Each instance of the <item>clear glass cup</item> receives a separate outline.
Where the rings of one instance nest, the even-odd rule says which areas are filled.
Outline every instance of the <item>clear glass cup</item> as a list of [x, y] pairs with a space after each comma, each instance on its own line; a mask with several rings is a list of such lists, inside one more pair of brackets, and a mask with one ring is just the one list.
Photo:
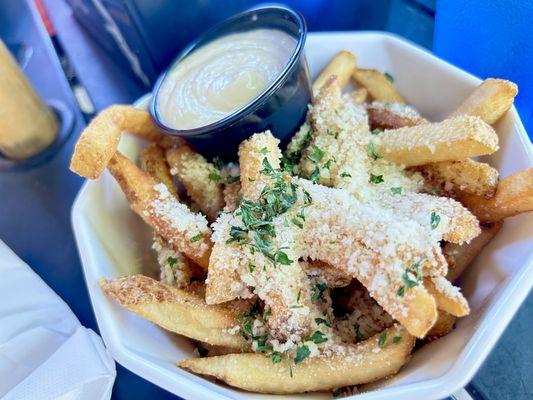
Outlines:
[[53, 142], [58, 131], [58, 123], [54, 112], [42, 101], [29, 82], [3, 42], [0, 39], [0, 154], [6, 157], [14, 159], [24, 159], [39, 153]]

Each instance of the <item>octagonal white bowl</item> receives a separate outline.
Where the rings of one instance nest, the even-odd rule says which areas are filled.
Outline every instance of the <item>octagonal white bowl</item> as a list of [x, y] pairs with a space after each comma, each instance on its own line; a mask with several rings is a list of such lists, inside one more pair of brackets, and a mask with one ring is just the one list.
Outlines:
[[[284, 397], [246, 393], [178, 369], [174, 364], [183, 358], [194, 357], [192, 344], [186, 339], [164, 331], [104, 297], [97, 283], [99, 278], [112, 278], [135, 273], [154, 275], [157, 269], [150, 245], [150, 230], [130, 209], [119, 187], [107, 172], [100, 179], [84, 183], [72, 208], [72, 222], [90, 296], [101, 334], [107, 347], [118, 362], [135, 373], [175, 394], [188, 399], [220, 398], [225, 399], [270, 399]], [[464, 386], [474, 375], [527, 295], [533, 283], [533, 214], [508, 219], [498, 236], [488, 245], [462, 278], [462, 288], [473, 310], [468, 317], [460, 319], [455, 330], [445, 337], [419, 349], [396, 377], [381, 384], [375, 390], [355, 396], [359, 400], [395, 399], [403, 400], [444, 398]], [[368, 32], [364, 33], [330, 33], [310, 34], [305, 48], [312, 75], [316, 75], [338, 51], [345, 49], [356, 53], [359, 66], [376, 68], [392, 73], [400, 93], [429, 119], [440, 120], [460, 104], [481, 80], [450, 65], [418, 47], [390, 34]], [[533, 165], [533, 153], [531, 145], [514, 107], [496, 125], [502, 149], [486, 159], [498, 169], [503, 177]], [[143, 142], [125, 135], [119, 147], [129, 157], [136, 159]], [[331, 398], [329, 393], [295, 395], [289, 398]]]

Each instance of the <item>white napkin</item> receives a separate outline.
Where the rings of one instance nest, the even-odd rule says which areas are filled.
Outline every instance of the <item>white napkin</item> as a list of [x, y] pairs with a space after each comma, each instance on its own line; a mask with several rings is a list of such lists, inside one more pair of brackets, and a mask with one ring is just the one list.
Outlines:
[[109, 399], [116, 374], [114, 361], [106, 350], [100, 337], [91, 330], [83, 327], [67, 305], [20, 259], [0, 239], [0, 398], [6, 400], [45, 399], [78, 400]]

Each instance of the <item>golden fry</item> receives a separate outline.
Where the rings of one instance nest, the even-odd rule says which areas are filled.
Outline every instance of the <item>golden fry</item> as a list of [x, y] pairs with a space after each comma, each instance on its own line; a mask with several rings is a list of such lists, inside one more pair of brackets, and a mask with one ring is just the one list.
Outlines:
[[449, 313], [455, 316], [460, 317], [468, 315], [470, 310], [468, 303], [458, 288], [453, 286], [445, 277], [429, 277], [424, 280], [424, 285], [429, 292], [433, 295], [436, 301], [438, 309]]
[[481, 222], [495, 222], [516, 215], [528, 212], [533, 211], [533, 168], [529, 168], [509, 176], [499, 182], [497, 186], [495, 195], [489, 199], [481, 196], [471, 195], [466, 193], [458, 196], [459, 200], [478, 217]]
[[369, 94], [374, 100], [387, 103], [405, 103], [405, 102], [392, 83], [384, 74], [377, 70], [373, 69], [367, 69], [355, 68], [352, 74], [352, 76], [357, 83], [368, 90]]
[[460, 115], [464, 114], [478, 116], [487, 123], [493, 124], [512, 106], [514, 99], [518, 92], [518, 88], [516, 84], [508, 80], [488, 78], [481, 83], [472, 93], [450, 116]]
[[211, 232], [204, 217], [199, 214], [195, 214], [168, 192], [165, 185], [158, 182], [118, 152], [109, 161], [108, 169], [118, 182], [127, 198], [131, 208], [150, 226], [163, 238], [177, 250], [182, 252], [200, 266], [207, 268], [211, 245], [210, 238]]
[[357, 104], [361, 105], [366, 102], [366, 101], [368, 97], [368, 90], [365, 88], [359, 88], [354, 90], [349, 94], [349, 95], [352, 100]]
[[459, 244], [445, 243], [443, 247], [443, 253], [448, 263], [448, 268], [447, 279], [452, 282], [456, 280], [481, 251], [499, 231], [503, 224], [501, 221], [481, 226], [481, 234], [468, 243]]
[[237, 333], [233, 334], [227, 330], [239, 325], [238, 314], [245, 311], [250, 305], [245, 302], [237, 302], [225, 305], [207, 305], [202, 297], [196, 294], [173, 287], [142, 275], [133, 275], [111, 280], [100, 279], [99, 283], [105, 294], [114, 299], [117, 303], [144, 318], [172, 332], [213, 345], [224, 346], [236, 349], [245, 349], [249, 347], [244, 338]]
[[369, 122], [371, 130], [378, 129], [384, 130], [387, 129], [397, 129], [403, 127], [407, 127], [416, 125], [420, 123], [427, 122], [416, 110], [409, 106], [399, 103], [387, 103], [373, 102], [366, 107], [368, 114]]
[[463, 160], [469, 157], [491, 154], [498, 150], [498, 137], [493, 128], [478, 117], [467, 116], [463, 115], [451, 118], [439, 123], [429, 123], [386, 131], [379, 135], [379, 142], [375, 144], [377, 156], [393, 162], [407, 166], [413, 166], [422, 165], [434, 162], [445, 161]]
[[220, 171], [211, 163], [207, 161], [204, 157], [197, 153], [188, 146], [183, 146], [171, 148], [166, 151], [166, 158], [171, 168], [170, 172], [178, 178], [187, 191], [187, 193], [204, 214], [206, 214], [210, 221], [215, 221], [224, 204]]
[[351, 53], [347, 51], [341, 51], [330, 61], [313, 83], [313, 91], [316, 95], [320, 89], [330, 76], [335, 75], [342, 89], [347, 84], [356, 65], [356, 57]]
[[[232, 354], [224, 356], [192, 359], [181, 361], [178, 366], [198, 374], [212, 376], [238, 388], [254, 392], [276, 394], [287, 394], [327, 390], [345, 386], [367, 383], [392, 375], [398, 371], [408, 360], [415, 341], [413, 336], [409, 335], [406, 330], [398, 325], [391, 328], [364, 341], [354, 345], [339, 345], [338, 350], [331, 355], [308, 358], [297, 364], [292, 366], [292, 378], [290, 375], [289, 368], [286, 362], [273, 363], [271, 358], [261, 354]], [[386, 342], [380, 346], [379, 342], [383, 334]]]
[[169, 192], [176, 196], [178, 195], [177, 190], [169, 170], [165, 157], [164, 150], [155, 143], [151, 143], [141, 152], [140, 159], [141, 168], [151, 176], [162, 183], [166, 185]]
[[131, 106], [115, 105], [107, 108], [99, 113], [83, 131], [77, 143], [71, 160], [70, 169], [79, 175], [91, 179], [95, 179], [101, 174], [116, 151], [122, 131], [126, 131], [149, 141], [168, 143], [183, 143], [183, 139], [176, 137], [169, 139], [159, 131], [148, 112]]

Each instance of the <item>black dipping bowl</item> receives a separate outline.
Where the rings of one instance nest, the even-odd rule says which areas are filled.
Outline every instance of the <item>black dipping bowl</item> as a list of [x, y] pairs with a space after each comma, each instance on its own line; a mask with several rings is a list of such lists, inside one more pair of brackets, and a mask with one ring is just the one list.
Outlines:
[[[208, 158], [218, 156], [226, 160], [237, 160], [238, 145], [245, 139], [255, 133], [269, 129], [281, 142], [284, 147], [299, 127], [304, 121], [308, 105], [312, 99], [312, 92], [308, 68], [304, 53], [304, 47], [307, 29], [303, 16], [287, 7], [272, 5], [252, 9], [235, 16], [213, 27], [179, 54], [167, 70], [159, 78], [154, 88], [150, 109], [153, 118], [160, 129], [168, 134], [184, 137], [201, 153]], [[228, 34], [261, 28], [268, 29], [277, 29], [287, 33], [297, 40], [297, 46], [287, 64], [275, 81], [253, 100], [242, 108], [220, 120], [199, 128], [180, 130], [168, 127], [159, 116], [157, 107], [159, 90], [168, 72], [178, 63], [195, 50], [213, 40]]]

